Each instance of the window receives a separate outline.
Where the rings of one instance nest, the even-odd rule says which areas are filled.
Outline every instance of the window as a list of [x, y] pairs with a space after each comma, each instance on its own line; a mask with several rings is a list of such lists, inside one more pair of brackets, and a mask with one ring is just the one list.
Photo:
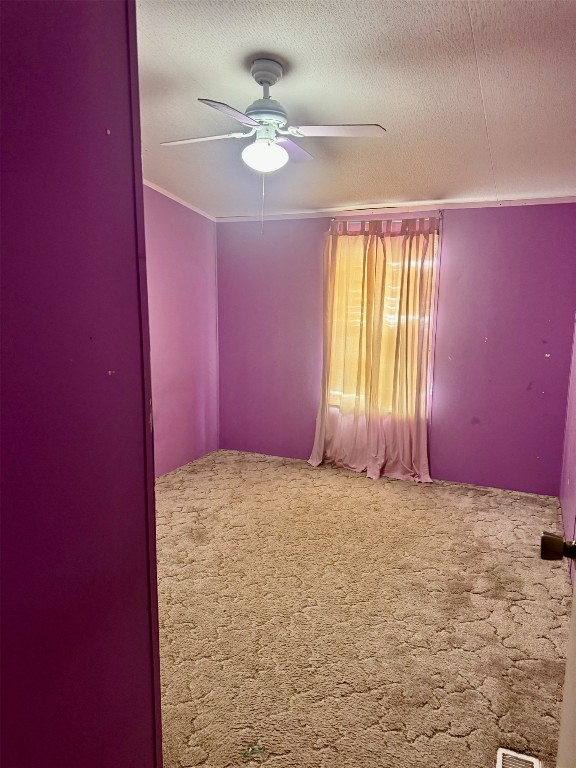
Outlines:
[[387, 221], [366, 221], [355, 225], [345, 222], [333, 222], [327, 240], [325, 254], [324, 358], [322, 397], [311, 464], [318, 464], [326, 459], [358, 471], [368, 470], [370, 478], [383, 475], [429, 481], [427, 450], [427, 419], [431, 380], [432, 337], [436, 274], [436, 257], [439, 227], [437, 218], [406, 219], [399, 223]]

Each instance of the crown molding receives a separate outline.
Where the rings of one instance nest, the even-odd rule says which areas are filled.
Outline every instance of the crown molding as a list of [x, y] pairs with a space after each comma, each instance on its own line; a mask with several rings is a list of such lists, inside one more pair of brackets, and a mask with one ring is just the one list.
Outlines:
[[[280, 213], [264, 215], [264, 221], [318, 218], [334, 218], [364, 215], [392, 215], [402, 212], [420, 212], [468, 208], [502, 207], [572, 203], [576, 203], [576, 196], [565, 196], [561, 197], [533, 198], [522, 198], [502, 200], [479, 200], [449, 201], [433, 200], [375, 204], [368, 206], [345, 207], [305, 210], [288, 213]], [[234, 216], [216, 217], [192, 205], [165, 189], [145, 179], [143, 184], [181, 205], [213, 222], [219, 223], [238, 222], [261, 222], [261, 215], [251, 216]]]
[[204, 211], [192, 205], [165, 189], [143, 178], [143, 184], [177, 203], [202, 216], [213, 222], [218, 221], [215, 217]]
[[[264, 215], [264, 221], [299, 219], [312, 218], [345, 217], [362, 215], [383, 215], [404, 212], [436, 211], [452, 209], [538, 205], [570, 203], [576, 203], [576, 196], [565, 196], [563, 197], [533, 198], [523, 198], [503, 200], [429, 201], [421, 201], [401, 203], [385, 203], [362, 207], [332, 208], [286, 213]], [[229, 217], [216, 217], [215, 221], [219, 223], [234, 222], [261, 222], [262, 216], [231, 216]]]

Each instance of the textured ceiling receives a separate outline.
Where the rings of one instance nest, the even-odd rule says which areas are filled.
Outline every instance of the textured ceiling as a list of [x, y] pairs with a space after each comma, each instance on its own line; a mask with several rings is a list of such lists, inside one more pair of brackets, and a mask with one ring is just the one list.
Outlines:
[[262, 177], [245, 166], [240, 158], [244, 139], [163, 148], [159, 142], [239, 130], [239, 123], [197, 102], [199, 97], [223, 101], [243, 111], [262, 91], [249, 75], [250, 60], [264, 53], [286, 64], [285, 76], [270, 92], [287, 109], [291, 124], [376, 122], [388, 129], [383, 139], [298, 139], [316, 160], [301, 164], [292, 163], [266, 178], [266, 214], [289, 213], [428, 201], [457, 202], [576, 196], [576, 0], [291, 0], [191, 0], [187, 2], [140, 0], [137, 5], [144, 176], [149, 181], [214, 217], [259, 216], [262, 198]]

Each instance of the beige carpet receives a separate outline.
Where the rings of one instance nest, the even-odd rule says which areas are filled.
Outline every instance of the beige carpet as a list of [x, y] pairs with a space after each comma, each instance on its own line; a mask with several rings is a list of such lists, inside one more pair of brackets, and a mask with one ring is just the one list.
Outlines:
[[552, 498], [445, 483], [418, 485], [388, 480], [372, 481], [349, 471], [252, 454], [217, 451], [157, 481], [159, 579], [165, 768], [201, 765], [210, 768], [263, 765], [267, 768], [491, 768], [499, 745], [536, 755], [553, 767], [564, 666], [563, 658], [569, 607], [569, 587], [564, 565], [538, 560], [540, 530], [557, 528], [558, 503]]

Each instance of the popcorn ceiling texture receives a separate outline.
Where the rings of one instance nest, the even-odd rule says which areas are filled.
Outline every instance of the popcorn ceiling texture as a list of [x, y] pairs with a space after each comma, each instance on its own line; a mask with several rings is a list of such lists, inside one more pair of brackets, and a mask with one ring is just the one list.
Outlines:
[[313, 468], [303, 461], [218, 450], [157, 480], [157, 517], [163, 694], [163, 736], [166, 768], [256, 766], [271, 768], [427, 768], [432, 766], [493, 767], [497, 748], [503, 746], [540, 757], [549, 766], [554, 764], [563, 676], [570, 593], [564, 564], [539, 561], [538, 545], [541, 529], [558, 530], [558, 506], [555, 498], [441, 482], [419, 485], [389, 480], [369, 481], [365, 476], [328, 466]]
[[291, 125], [376, 122], [388, 129], [383, 139], [297, 139], [314, 157], [314, 162], [289, 165], [266, 179], [265, 212], [273, 214], [426, 201], [472, 201], [573, 196], [576, 192], [573, 160], [576, 105], [574, 42], [576, 35], [576, 3], [564, 0], [472, 0], [468, 2], [391, 0], [195, 0], [188, 2], [137, 0], [139, 75], [144, 177], [213, 217], [260, 216], [262, 179], [243, 164], [240, 155], [245, 141], [229, 140], [162, 148], [162, 141], [227, 133], [242, 128], [236, 121], [199, 103], [197, 98], [212, 98], [243, 110], [262, 93], [248, 72], [256, 53], [277, 56], [286, 64], [285, 75], [270, 92], [287, 110]]

